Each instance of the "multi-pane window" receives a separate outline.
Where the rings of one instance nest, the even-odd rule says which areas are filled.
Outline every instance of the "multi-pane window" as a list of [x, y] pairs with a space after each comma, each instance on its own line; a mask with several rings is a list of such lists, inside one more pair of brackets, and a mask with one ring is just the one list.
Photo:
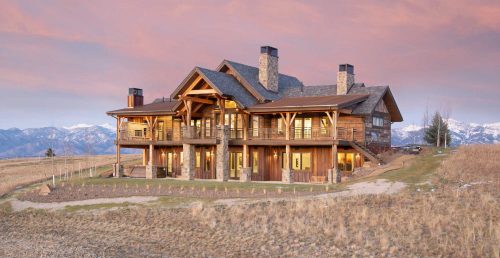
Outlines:
[[295, 170], [309, 170], [311, 167], [311, 154], [309, 153], [304, 153], [294, 152], [296, 153], [292, 153], [292, 169]]
[[224, 120], [225, 125], [229, 126], [230, 130], [230, 137], [233, 138], [242, 138], [243, 132], [243, 118], [242, 114], [236, 114], [232, 113], [234, 114], [225, 114], [225, 122]]
[[384, 126], [384, 122], [383, 118], [378, 117], [374, 116], [373, 119], [373, 125], [376, 126], [382, 127]]
[[312, 118], [310, 117], [306, 117], [302, 118], [296, 118], [294, 122], [294, 135], [295, 139], [307, 139], [311, 138], [312, 132]]
[[211, 136], [211, 120], [208, 118], [206, 118], [205, 123], [205, 136], [207, 137]]

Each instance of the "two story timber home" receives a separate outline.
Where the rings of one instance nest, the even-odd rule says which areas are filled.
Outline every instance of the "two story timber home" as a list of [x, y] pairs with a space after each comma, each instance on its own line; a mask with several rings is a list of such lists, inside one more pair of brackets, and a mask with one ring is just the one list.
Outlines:
[[182, 178], [187, 180], [202, 179], [253, 181], [312, 182], [339, 182], [341, 174], [348, 174], [367, 163], [378, 164], [383, 162], [377, 155], [390, 149], [391, 139], [391, 123], [404, 120], [388, 86], [366, 86], [355, 81], [354, 68], [351, 64], [340, 64], [336, 84], [316, 86], [305, 86], [295, 77], [278, 73], [278, 49], [268, 46], [261, 47], [258, 68], [224, 59], [215, 70], [195, 67], [168, 98], [157, 99], [152, 103], [144, 105], [142, 89], [129, 88], [128, 108], [106, 112], [117, 119], [117, 161], [114, 174], [116, 178], [124, 175], [124, 169], [120, 162], [120, 148], [137, 148], [143, 150], [143, 166], [129, 168], [128, 174], [142, 175], [147, 178], [167, 177]]

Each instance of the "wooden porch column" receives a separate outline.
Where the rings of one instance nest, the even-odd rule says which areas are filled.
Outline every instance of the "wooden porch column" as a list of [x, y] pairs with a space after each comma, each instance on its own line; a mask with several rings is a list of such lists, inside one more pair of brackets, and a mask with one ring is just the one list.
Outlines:
[[219, 125], [221, 125], [221, 126], [225, 124], [225, 103], [224, 99], [220, 98], [218, 98], [217, 101], [218, 104], [220, 109], [220, 114]]
[[282, 171], [282, 182], [287, 183], [293, 183], [294, 181], [294, 175], [290, 165], [291, 165], [290, 158], [291, 160], [291, 147], [289, 143], [290, 138], [290, 132], [291, 122], [294, 118], [296, 113], [294, 115], [292, 119], [291, 117], [291, 113], [287, 112], [284, 120], [285, 120], [286, 131], [285, 134], [286, 141], [287, 141], [285, 154], [284, 167]]
[[249, 115], [247, 114], [240, 114], [244, 117], [242, 118], [243, 122], [243, 142], [244, 140], [243, 147], [243, 163], [242, 170], [240, 174], [240, 181], [244, 182], [248, 182], [251, 181], [251, 174], [252, 172], [249, 163], [249, 148], [247, 143], [248, 137], [249, 119]]
[[192, 100], [187, 100], [185, 101], [186, 111], [186, 118], [187, 126], [191, 126], [191, 119], [192, 113], [191, 115], [192, 107]]
[[[332, 155], [333, 167], [331, 175], [331, 181], [329, 178], [329, 182], [334, 183], [340, 183], [341, 179], [340, 172], [338, 168], [338, 151], [337, 144], [334, 144], [332, 147]], [[329, 176], [330, 178], [330, 175]]]
[[117, 125], [116, 142], [116, 163], [119, 164], [120, 164], [120, 129], [121, 119], [118, 115], [117, 120]]
[[123, 174], [123, 168], [120, 163], [121, 163], [120, 150], [121, 149], [120, 144], [120, 135], [121, 117], [117, 116], [116, 118], [117, 120], [117, 124], [116, 143], [116, 163], [114, 166], [114, 177], [120, 178]]
[[242, 117], [243, 123], [243, 142], [244, 140], [243, 147], [243, 166], [244, 168], [249, 167], [249, 160], [248, 145], [246, 141], [248, 140], [249, 120], [249, 115], [247, 114], [242, 114], [243, 118]]
[[338, 111], [334, 111], [334, 140], [337, 140], [338, 138], [338, 119], [339, 115]]

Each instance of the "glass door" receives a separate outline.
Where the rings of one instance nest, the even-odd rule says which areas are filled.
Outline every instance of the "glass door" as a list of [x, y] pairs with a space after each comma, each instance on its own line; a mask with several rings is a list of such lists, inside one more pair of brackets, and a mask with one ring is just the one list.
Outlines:
[[304, 139], [310, 139], [312, 134], [312, 119], [311, 117], [307, 117], [305, 118], [304, 119]]
[[231, 163], [229, 164], [230, 170], [230, 178], [235, 179], [239, 179], [241, 171], [242, 165], [242, 157], [243, 157], [241, 152], [230, 152], [230, 158], [229, 162]]
[[296, 118], [294, 122], [294, 138], [296, 139], [300, 139], [302, 138], [302, 134], [303, 122], [302, 118]]

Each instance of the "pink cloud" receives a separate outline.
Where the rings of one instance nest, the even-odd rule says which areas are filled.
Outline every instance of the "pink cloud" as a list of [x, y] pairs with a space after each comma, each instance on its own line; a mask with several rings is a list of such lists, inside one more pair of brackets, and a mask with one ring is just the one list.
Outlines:
[[34, 90], [50, 87], [56, 90], [88, 94], [88, 88], [99, 88], [104, 94], [121, 95], [128, 86], [144, 87], [148, 99], [168, 95], [195, 65], [214, 68], [225, 58], [253, 65], [257, 64], [259, 45], [270, 44], [280, 48], [280, 71], [297, 76], [307, 84], [323, 84], [335, 82], [335, 75], [339, 63], [349, 62], [355, 65], [357, 79], [372, 84], [391, 84], [397, 94], [415, 90], [414, 85], [419, 85], [419, 91], [434, 91], [437, 85], [451, 89], [473, 87], [481, 92], [500, 95], [499, 75], [500, 51], [500, 3], [493, 1], [468, 2], [459, 0], [426, 1], [184, 1], [180, 2], [158, 1], [85, 1], [79, 2], [55, 1], [50, 4], [43, 2], [0, 2], [0, 41], [12, 55], [0, 53], [0, 76], [4, 81], [15, 82], [16, 86]]

